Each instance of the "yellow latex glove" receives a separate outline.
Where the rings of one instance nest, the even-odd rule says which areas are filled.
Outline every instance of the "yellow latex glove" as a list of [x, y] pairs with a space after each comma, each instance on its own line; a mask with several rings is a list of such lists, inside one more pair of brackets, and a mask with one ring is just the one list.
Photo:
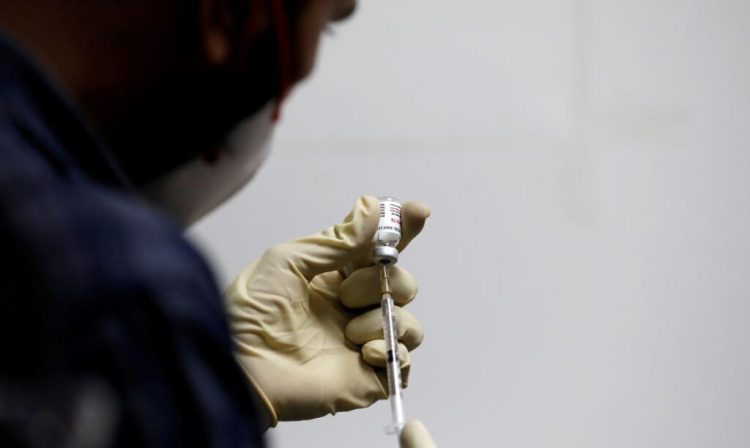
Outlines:
[[[385, 351], [381, 321], [379, 276], [371, 261], [372, 239], [379, 219], [379, 202], [376, 197], [360, 197], [353, 210], [343, 222], [313, 235], [283, 243], [268, 250], [257, 260], [247, 266], [225, 293], [229, 319], [236, 346], [236, 355], [267, 410], [267, 423], [272, 427], [280, 420], [303, 420], [365, 407], [387, 396], [387, 381], [385, 375]], [[404, 382], [407, 378], [409, 363], [408, 353], [421, 343], [424, 333], [415, 318], [401, 307], [413, 299], [417, 291], [416, 283], [409, 273], [397, 266], [393, 266], [391, 284], [397, 309], [399, 336]], [[429, 214], [429, 207], [419, 202], [403, 203], [401, 250], [420, 232]], [[346, 279], [343, 271], [352, 272]]]
[[437, 448], [432, 438], [427, 430], [421, 422], [417, 420], [412, 420], [405, 425], [400, 434], [400, 448]]

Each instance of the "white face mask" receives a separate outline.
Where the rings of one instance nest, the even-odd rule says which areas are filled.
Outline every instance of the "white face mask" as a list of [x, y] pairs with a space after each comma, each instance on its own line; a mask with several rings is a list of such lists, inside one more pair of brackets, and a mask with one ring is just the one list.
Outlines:
[[143, 187], [141, 190], [146, 196], [175, 217], [187, 227], [216, 208], [232, 196], [250, 181], [263, 162], [269, 151], [274, 124], [272, 119], [274, 103], [270, 102], [254, 115], [235, 126], [226, 139], [220, 155], [216, 161], [208, 163], [203, 157], [197, 157]]

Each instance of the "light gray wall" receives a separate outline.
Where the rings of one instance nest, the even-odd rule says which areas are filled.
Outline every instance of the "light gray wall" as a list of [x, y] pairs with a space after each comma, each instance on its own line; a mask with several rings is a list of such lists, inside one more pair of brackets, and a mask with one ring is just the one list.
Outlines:
[[[325, 41], [316, 75], [287, 103], [273, 153], [257, 179], [235, 199], [191, 231], [209, 251], [224, 283], [269, 245], [328, 226], [344, 216], [360, 193], [426, 200], [435, 211], [425, 231], [401, 259], [420, 281], [420, 295], [411, 308], [426, 328], [426, 342], [413, 355], [412, 381], [405, 398], [407, 415], [425, 420], [441, 447], [750, 447], [750, 186], [750, 3], [746, 0], [548, 0], [522, 1], [364, 0], [356, 17]], [[395, 447], [381, 431], [389, 416], [386, 403], [368, 409], [304, 423], [283, 423], [268, 436], [275, 447]]]

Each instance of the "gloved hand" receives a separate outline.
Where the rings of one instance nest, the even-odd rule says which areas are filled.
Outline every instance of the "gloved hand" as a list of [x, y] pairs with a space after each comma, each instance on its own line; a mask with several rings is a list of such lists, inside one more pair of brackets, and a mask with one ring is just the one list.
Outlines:
[[437, 448], [432, 438], [427, 430], [421, 422], [417, 420], [411, 420], [403, 428], [400, 434], [400, 448]]
[[[361, 197], [344, 222], [316, 234], [277, 245], [246, 267], [225, 293], [229, 319], [236, 347], [236, 355], [268, 412], [267, 423], [273, 427], [280, 420], [302, 420], [369, 406], [377, 400], [387, 398], [387, 381], [385, 375], [385, 351], [381, 320], [379, 275], [371, 260], [372, 240], [379, 219], [379, 200], [373, 197]], [[410, 274], [398, 266], [391, 266], [391, 285], [397, 314], [403, 381], [407, 381], [409, 362], [408, 351], [417, 347], [423, 339], [423, 332], [415, 318], [401, 307], [413, 299], [417, 291], [416, 283]], [[401, 250], [420, 232], [429, 214], [429, 207], [419, 202], [403, 203]], [[345, 277], [344, 270], [352, 273]]]

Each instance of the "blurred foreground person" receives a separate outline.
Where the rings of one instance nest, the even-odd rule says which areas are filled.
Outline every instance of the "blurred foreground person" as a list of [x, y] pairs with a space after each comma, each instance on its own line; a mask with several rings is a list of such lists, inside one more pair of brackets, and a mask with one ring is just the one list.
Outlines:
[[[362, 196], [344, 222], [311, 236], [277, 245], [248, 266], [229, 288], [224, 301], [204, 258], [182, 237], [183, 228], [208, 213], [248, 182], [265, 157], [275, 120], [291, 87], [311, 72], [320, 33], [329, 23], [349, 16], [355, 0], [0, 0], [0, 446], [48, 447], [173, 446], [236, 447], [262, 446], [262, 431], [282, 420], [300, 420], [363, 407], [386, 397], [384, 346], [379, 316], [377, 276], [367, 257], [378, 216], [378, 200]], [[418, 323], [406, 310], [398, 309], [405, 378], [409, 368], [408, 351], [420, 345], [423, 335]], [[405, 203], [403, 247], [420, 232], [430, 212], [423, 203]], [[416, 294], [416, 281], [404, 270], [394, 269], [392, 286], [397, 304], [407, 304]], [[411, 421], [401, 435], [404, 446], [424, 448], [433, 445], [420, 423]]]

